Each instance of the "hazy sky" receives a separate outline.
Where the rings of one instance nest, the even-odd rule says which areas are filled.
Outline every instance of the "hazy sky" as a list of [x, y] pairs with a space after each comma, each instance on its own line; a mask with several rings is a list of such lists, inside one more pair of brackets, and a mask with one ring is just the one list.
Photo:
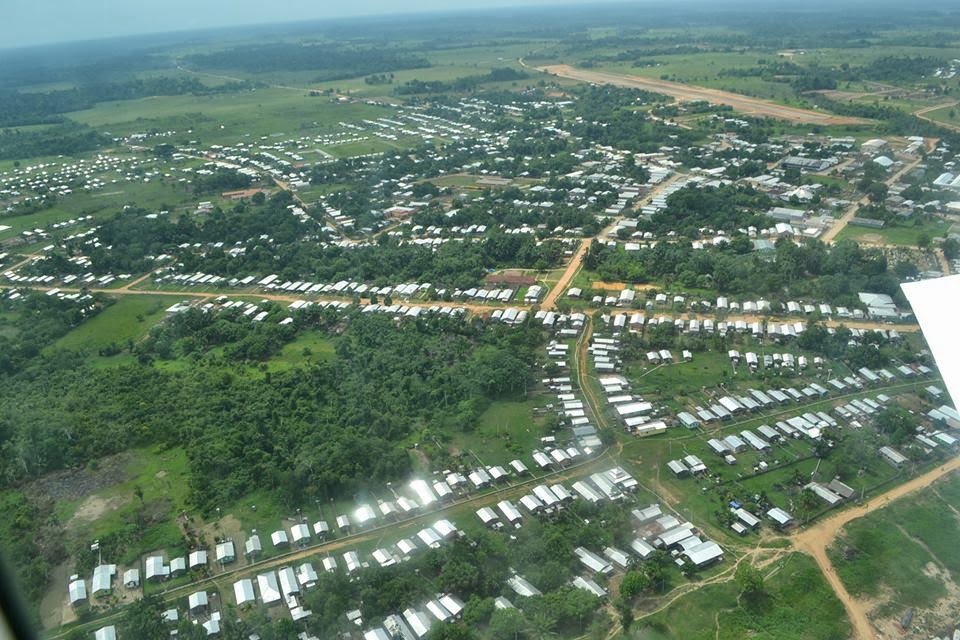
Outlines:
[[12, 0], [5, 2], [0, 27], [0, 48], [124, 35], [273, 22], [284, 22], [383, 13], [395, 14], [427, 10], [442, 10], [546, 4], [578, 4], [584, 0], [283, 0]]

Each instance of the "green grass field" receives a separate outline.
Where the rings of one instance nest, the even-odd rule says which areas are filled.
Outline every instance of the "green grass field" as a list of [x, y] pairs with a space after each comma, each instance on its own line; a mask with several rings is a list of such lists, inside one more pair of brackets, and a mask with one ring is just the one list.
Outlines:
[[126, 205], [131, 204], [150, 210], [168, 209], [173, 210], [210, 197], [197, 196], [185, 190], [183, 186], [154, 181], [148, 183], [123, 181], [108, 185], [102, 190], [88, 193], [78, 192], [68, 195], [57, 202], [54, 207], [26, 215], [1, 217], [0, 224], [11, 228], [0, 232], [0, 241], [19, 234], [24, 230], [43, 229], [52, 224], [84, 215], [93, 215], [93, 221], [54, 233], [58, 235], [69, 235], [88, 228], [98, 220], [113, 215]]
[[470, 432], [456, 435], [452, 442], [452, 446], [464, 453], [477, 456], [487, 465], [499, 464], [504, 465], [514, 458], [529, 456], [530, 451], [540, 445], [540, 437], [545, 434], [542, 427], [532, 415], [532, 408], [546, 405], [547, 400], [542, 396], [535, 396], [523, 401], [514, 401], [506, 400], [493, 402], [479, 418], [476, 428]]
[[945, 236], [951, 230], [952, 224], [944, 221], [936, 221], [936, 222], [919, 226], [905, 227], [893, 227], [877, 229], [847, 225], [838, 235], [837, 240], [851, 239], [871, 243], [877, 243], [908, 246], [917, 246], [918, 239], [922, 233], [932, 238]]
[[205, 144], [236, 142], [238, 137], [254, 137], [278, 135], [297, 136], [333, 128], [341, 121], [354, 121], [391, 115], [393, 109], [365, 104], [332, 102], [328, 97], [309, 97], [305, 91], [272, 88], [243, 93], [212, 96], [170, 96], [100, 104], [94, 108], [69, 114], [70, 118], [116, 135], [122, 135], [154, 129], [178, 131], [177, 140], [196, 139]]
[[954, 505], [960, 496], [960, 478], [956, 474], [907, 500], [900, 501], [848, 524], [828, 553], [839, 575], [852, 595], [864, 597], [882, 597], [891, 594], [898, 610], [912, 606], [922, 608], [929, 607], [947, 593], [944, 583], [932, 573], [930, 567], [955, 574], [960, 568], [960, 555], [953, 536], [960, 522]]
[[[99, 349], [114, 344], [124, 348], [129, 341], [136, 341], [142, 337], [158, 322], [163, 318], [165, 309], [173, 303], [167, 296], [127, 295], [122, 296], [96, 316], [77, 327], [54, 343], [48, 350], [67, 349], [84, 351], [91, 356], [96, 356]], [[109, 361], [109, 357], [99, 359]]]
[[300, 334], [292, 341], [284, 346], [279, 353], [268, 361], [268, 368], [273, 371], [297, 367], [316, 362], [333, 358], [334, 354], [334, 344], [329, 338], [315, 331], [308, 331]]
[[928, 118], [953, 127], [960, 127], [960, 108], [956, 105], [951, 106], [945, 106], [941, 108], [927, 112], [923, 115]]
[[[68, 547], [72, 544], [88, 545], [90, 540], [102, 538], [122, 531], [129, 532], [136, 521], [136, 511], [142, 507], [147, 516], [143, 527], [133, 540], [123, 546], [121, 555], [110, 560], [125, 564], [133, 563], [141, 553], [154, 549], [177, 547], [182, 541], [175, 518], [177, 513], [186, 506], [187, 480], [188, 474], [186, 452], [181, 449], [165, 450], [158, 448], [135, 450], [122, 457], [121, 481], [82, 499], [60, 501], [56, 506], [57, 517], [65, 523], [69, 540]], [[142, 490], [142, 505], [137, 492]]]
[[709, 585], [679, 599], [663, 611], [635, 623], [637, 631], [627, 637], [642, 640], [739, 640], [745, 638], [763, 638], [771, 640], [834, 640], [847, 637], [850, 628], [842, 605], [832, 592], [811, 558], [794, 552], [765, 569], [765, 594], [738, 597], [737, 586], [732, 581]]

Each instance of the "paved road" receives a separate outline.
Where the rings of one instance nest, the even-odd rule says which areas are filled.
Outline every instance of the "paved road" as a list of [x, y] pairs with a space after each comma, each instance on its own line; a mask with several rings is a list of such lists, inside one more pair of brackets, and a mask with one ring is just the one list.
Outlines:
[[579, 69], [566, 65], [550, 65], [537, 69], [550, 74], [594, 84], [611, 84], [623, 87], [636, 88], [668, 95], [682, 100], [695, 101], [703, 101], [730, 106], [743, 114], [760, 117], [770, 117], [799, 123], [829, 125], [863, 124], [863, 119], [838, 116], [832, 114], [782, 105], [770, 101], [719, 90], [633, 75], [624, 75], [607, 72]]

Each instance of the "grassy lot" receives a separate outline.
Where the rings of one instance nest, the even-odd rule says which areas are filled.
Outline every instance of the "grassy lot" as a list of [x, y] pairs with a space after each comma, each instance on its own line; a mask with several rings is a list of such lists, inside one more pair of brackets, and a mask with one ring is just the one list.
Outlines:
[[297, 336], [294, 340], [284, 346], [279, 353], [268, 361], [268, 368], [273, 371], [286, 369], [333, 358], [334, 354], [334, 343], [326, 336], [319, 332], [313, 331], [306, 331]]
[[831, 640], [848, 637], [850, 628], [842, 605], [832, 592], [812, 560], [803, 554], [791, 554], [767, 569], [766, 593], [755, 597], [737, 597], [737, 586], [732, 581], [710, 585], [681, 598], [663, 611], [635, 623], [638, 630], [624, 637], [639, 640], [739, 640], [752, 637], [774, 640]]
[[[628, 440], [624, 446], [624, 459], [637, 462], [636, 475], [647, 486], [661, 487], [667, 499], [678, 507], [683, 515], [695, 522], [708, 525], [719, 538], [734, 536], [725, 528], [720, 528], [714, 514], [723, 500], [731, 496], [742, 501], [751, 499], [754, 495], [765, 493], [772, 503], [790, 511], [799, 489], [793, 482], [795, 476], [827, 483], [837, 475], [856, 490], [868, 495], [878, 486], [907, 477], [872, 454], [862, 456], [863, 474], [856, 474], [844, 465], [842, 456], [833, 456], [820, 460], [813, 456], [813, 448], [806, 440], [787, 441], [764, 453], [749, 450], [736, 455], [737, 463], [731, 466], [722, 462], [705, 444], [708, 439], [751, 429], [809, 411], [826, 411], [839, 402], [835, 399], [790, 406], [762, 416], [725, 423], [701, 432], [688, 432], [681, 429], [673, 429], [660, 436]], [[690, 454], [700, 457], [710, 469], [712, 478], [676, 478], [666, 467], [667, 462]], [[881, 445], [873, 429], [868, 427], [857, 432], [845, 427], [842, 432], [852, 441], [842, 446], [873, 452]], [[893, 395], [890, 390], [875, 389], [844, 398], [845, 403], [853, 397], [874, 396], [881, 391]], [[754, 467], [761, 461], [766, 461], [771, 469], [757, 475]], [[907, 387], [896, 390], [902, 397], [913, 388]]]
[[893, 227], [877, 229], [847, 225], [838, 235], [837, 240], [850, 239], [866, 242], [900, 245], [917, 246], [918, 237], [924, 233], [931, 237], [938, 237], [946, 235], [951, 229], [952, 224], [945, 221], [936, 221], [936, 222], [919, 226], [905, 227]]
[[[133, 451], [123, 458], [122, 481], [82, 499], [60, 501], [56, 506], [57, 517], [66, 524], [68, 538], [82, 547], [94, 539], [102, 539], [121, 531], [128, 542], [111, 561], [123, 564], [134, 563], [141, 553], [158, 548], [179, 548], [182, 539], [174, 516], [186, 505], [187, 479], [187, 461], [185, 450], [152, 448]], [[137, 534], [137, 513], [142, 510], [144, 524]]]
[[177, 139], [199, 139], [205, 144], [235, 142], [238, 136], [300, 135], [335, 128], [340, 121], [354, 121], [388, 116], [394, 112], [390, 108], [361, 104], [332, 102], [328, 97], [309, 97], [306, 93], [287, 89], [271, 88], [244, 93], [209, 96], [169, 96], [119, 102], [104, 103], [90, 109], [69, 114], [71, 118], [117, 135], [123, 135], [155, 128], [178, 131]]
[[451, 447], [480, 458], [487, 465], [499, 464], [503, 465], [518, 457], [528, 458], [531, 450], [540, 445], [540, 438], [544, 433], [539, 420], [533, 417], [532, 410], [536, 407], [543, 407], [548, 401], [544, 396], [533, 396], [528, 399], [520, 401], [506, 400], [493, 402], [480, 417], [476, 427], [472, 432], [455, 435]]
[[59, 200], [54, 207], [26, 215], [0, 218], [0, 223], [11, 228], [0, 232], [0, 240], [20, 234], [23, 230], [43, 229], [54, 223], [65, 221], [83, 215], [92, 215], [94, 220], [90, 222], [56, 232], [56, 235], [69, 235], [88, 228], [98, 220], [112, 215], [120, 210], [125, 204], [132, 204], [150, 210], [173, 210], [210, 197], [206, 196], [196, 196], [185, 190], [183, 186], [154, 181], [148, 183], [136, 182], [128, 182], [124, 181], [106, 186], [103, 190], [87, 193], [79, 191]]
[[49, 350], [62, 349], [82, 350], [95, 357], [99, 349], [114, 344], [124, 348], [131, 341], [136, 341], [146, 334], [164, 315], [164, 310], [172, 304], [169, 298], [164, 296], [129, 295], [123, 296], [96, 316], [72, 330], [49, 347]]
[[856, 596], [877, 597], [892, 592], [899, 610], [910, 606], [928, 608], [947, 593], [944, 583], [927, 569], [931, 566], [954, 573], [960, 569], [960, 551], [956, 546], [954, 533], [960, 523], [954, 506], [960, 495], [960, 478], [956, 474], [908, 499], [894, 504], [848, 524], [829, 553], [837, 572], [851, 593]]
[[[939, 122], [956, 127], [960, 127], [960, 109], [955, 105], [953, 106], [946, 106], [942, 108], [930, 111], [922, 115], [926, 117]], [[950, 116], [952, 112], [953, 117]]]

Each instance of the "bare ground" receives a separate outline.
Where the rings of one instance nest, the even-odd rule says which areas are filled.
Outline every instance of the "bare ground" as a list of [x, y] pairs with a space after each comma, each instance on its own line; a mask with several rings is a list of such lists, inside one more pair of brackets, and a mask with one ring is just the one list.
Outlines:
[[27, 488], [28, 495], [40, 494], [58, 500], [77, 500], [90, 495], [102, 489], [119, 483], [127, 479], [126, 466], [132, 459], [132, 454], [124, 452], [100, 460], [96, 468], [82, 468], [65, 470], [49, 474], [31, 483]]
[[860, 640], [871, 640], [877, 636], [867, 614], [867, 608], [863, 602], [851, 596], [837, 574], [828, 557], [826, 551], [844, 525], [853, 520], [864, 516], [887, 505], [891, 502], [930, 485], [937, 480], [960, 468], [960, 458], [953, 458], [947, 463], [875, 497], [860, 506], [840, 512], [796, 534], [793, 538], [794, 547], [811, 555], [816, 561], [827, 581], [845, 607], [854, 630], [854, 637]]
[[553, 65], [537, 69], [558, 76], [586, 82], [636, 88], [668, 95], [681, 100], [702, 101], [730, 106], [741, 113], [761, 117], [770, 117], [799, 123], [829, 125], [863, 124], [863, 119], [839, 116], [828, 113], [782, 105], [774, 102], [724, 91], [634, 75], [627, 75], [580, 69], [565, 65]]
[[72, 572], [73, 560], [69, 559], [51, 569], [50, 582], [52, 587], [48, 589], [40, 605], [41, 624], [44, 629], [50, 629], [73, 621], [77, 618], [69, 602], [67, 587]]

